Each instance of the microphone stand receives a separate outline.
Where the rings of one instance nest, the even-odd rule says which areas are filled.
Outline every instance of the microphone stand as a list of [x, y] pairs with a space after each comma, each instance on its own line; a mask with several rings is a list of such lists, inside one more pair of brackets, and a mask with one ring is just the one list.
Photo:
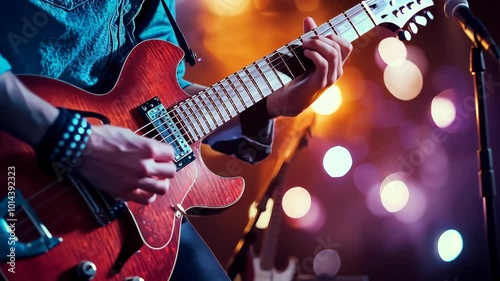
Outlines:
[[480, 194], [483, 199], [483, 210], [485, 222], [486, 233], [488, 242], [489, 260], [490, 271], [492, 280], [500, 280], [500, 268], [495, 215], [495, 204], [494, 200], [496, 195], [496, 188], [493, 165], [492, 151], [489, 145], [487, 127], [488, 127], [487, 118], [486, 99], [484, 83], [484, 75], [485, 67], [484, 58], [481, 45], [475, 42], [475, 46], [471, 48], [470, 61], [470, 71], [474, 79], [474, 87], [476, 107], [476, 119], [479, 142], [478, 156], [479, 166], [479, 180]]

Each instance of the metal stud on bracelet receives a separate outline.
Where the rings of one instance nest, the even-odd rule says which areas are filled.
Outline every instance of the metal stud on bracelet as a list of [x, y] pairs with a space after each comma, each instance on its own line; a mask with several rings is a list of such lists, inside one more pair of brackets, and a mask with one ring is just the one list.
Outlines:
[[91, 127], [87, 120], [78, 113], [74, 113], [64, 108], [59, 108], [60, 112], [54, 123], [51, 126], [35, 149], [39, 163], [43, 165], [51, 165], [55, 162], [65, 166], [74, 167], [79, 163], [80, 158], [81, 158], [89, 140], [89, 137], [92, 132]]

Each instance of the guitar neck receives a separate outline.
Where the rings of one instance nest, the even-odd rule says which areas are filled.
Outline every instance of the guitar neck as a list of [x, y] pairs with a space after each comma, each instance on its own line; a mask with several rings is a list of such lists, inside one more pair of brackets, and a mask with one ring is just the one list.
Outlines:
[[245, 110], [287, 84], [293, 79], [304, 73], [313, 66], [311, 61], [304, 56], [302, 45], [303, 40], [319, 35], [325, 36], [332, 34], [338, 35], [351, 42], [355, 40], [373, 28], [377, 25], [371, 10], [377, 9], [377, 4], [369, 4], [377, 0], [364, 1], [332, 19], [324, 23], [271, 53], [237, 71], [231, 75], [174, 107], [175, 112], [178, 116], [189, 139], [194, 142], [203, 138]]

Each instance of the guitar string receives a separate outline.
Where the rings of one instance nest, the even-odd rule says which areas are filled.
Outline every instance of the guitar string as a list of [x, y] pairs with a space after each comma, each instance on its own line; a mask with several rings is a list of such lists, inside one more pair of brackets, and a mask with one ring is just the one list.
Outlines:
[[[208, 93], [207, 89], [200, 91], [200, 93], [199, 93], [194, 96], [188, 98], [177, 105], [182, 113], [187, 113], [187, 111], [179, 107], [181, 107], [183, 103], [185, 103], [193, 98], [201, 96], [202, 94], [206, 94], [207, 97], [211, 95], [212, 94]], [[277, 69], [271, 64], [277, 61], [281, 61], [277, 64], [279, 65], [282, 64], [286, 66], [286, 62], [282, 63], [283, 59], [282, 57], [279, 58], [271, 60], [269, 64], [273, 71]], [[156, 121], [162, 117], [166, 116], [167, 114], [163, 115], [161, 115], [157, 118], [146, 124], [140, 128], [135, 131], [135, 133], [154, 123]], [[315, 35], [315, 32], [313, 32], [317, 29], [315, 28], [303, 35], [298, 38], [300, 38], [304, 37], [309, 38], [313, 36]], [[223, 85], [226, 79], [223, 79], [210, 87], [208, 88], [212, 88], [218, 85], [222, 85], [225, 90], [225, 85]], [[224, 106], [224, 102], [222, 98], [220, 97], [216, 99], [212, 99], [215, 100], [220, 101], [220, 105]], [[344, 19], [338, 22], [337, 25], [341, 24], [339, 23], [344, 23], [349, 20], [345, 16]], [[251, 71], [253, 72], [249, 72], [250, 76], [255, 75], [260, 73], [257, 71]], [[155, 130], [155, 128], [154, 128], [142, 135], [143, 136], [145, 136], [151, 132]], [[185, 114], [186, 117], [193, 117], [192, 113], [188, 113], [188, 115]], [[292, 49], [292, 52], [298, 50], [301, 46]], [[355, 12], [352, 13], [356, 15], [359, 11], [364, 10], [363, 8]], [[230, 100], [231, 96], [226, 95], [226, 99]], [[208, 101], [207, 100], [206, 98], [200, 98], [200, 100], [204, 101]], [[323, 35], [325, 32], [329, 32], [331, 30], [327, 30], [319, 35]], [[179, 114], [173, 116], [175, 119], [175, 117], [179, 117]], [[282, 47], [277, 49], [278, 50], [284, 48], [285, 46]], [[195, 127], [193, 123], [189, 121], [193, 126], [191, 127]], [[310, 37], [305, 36], [309, 34], [310, 32]], [[284, 55], [292, 54], [289, 52]], [[289, 60], [287, 57], [284, 61]], [[229, 82], [227, 86], [231, 86]], [[213, 104], [215, 109], [215, 103], [211, 103]], [[178, 125], [179, 122], [178, 122], [174, 125]], [[244, 103], [241, 104], [245, 107]], [[342, 34], [346, 32], [348, 31], [344, 31]], [[159, 125], [165, 125], [163, 124], [165, 123], [161, 124]], [[326, 22], [323, 24], [327, 24]], [[205, 115], [205, 119], [207, 119], [206, 117]], [[332, 20], [335, 19], [334, 17]], [[336, 33], [335, 30], [334, 33]], [[250, 80], [252, 80], [251, 77]], [[237, 107], [236, 110], [238, 110]]]
[[[328, 25], [330, 26], [318, 35], [322, 35], [331, 32], [340, 36], [349, 31], [347, 30], [338, 35], [337, 31], [333, 28], [348, 21], [352, 27], [351, 32], [353, 31], [358, 34], [355, 27], [351, 23], [349, 19], [346, 15], [347, 11], [351, 13], [351, 17], [358, 15], [362, 11], [366, 12], [364, 8], [360, 3], [354, 7], [339, 15], [344, 15], [344, 19], [341, 20], [334, 25], [330, 22], [336, 18], [333, 18], [302, 35], [296, 40], [302, 41], [302, 37], [303, 38], [307, 39], [317, 35], [316, 29], [324, 25]], [[186, 115], [187, 111], [182, 109], [181, 109], [179, 105], [188, 101], [203, 94], [208, 95], [204, 98], [199, 97], [201, 101], [206, 101], [210, 94], [207, 89], [212, 88], [217, 85], [222, 84], [225, 80], [221, 80], [210, 87], [202, 91], [194, 96], [188, 98], [177, 105], [180, 113], [184, 113], [186, 117], [197, 117], [189, 113]], [[278, 66], [282, 64], [287, 67], [286, 62], [292, 58], [283, 58], [280, 54], [279, 58], [271, 60], [268, 64], [270, 67], [270, 69], [276, 71], [276, 67], [271, 64], [274, 62], [279, 61], [276, 65]], [[161, 115], [143, 126], [135, 131], [134, 133], [136, 133], [150, 125], [154, 126], [154, 122], [158, 120], [162, 117], [168, 116], [168, 112], [167, 114]], [[291, 51], [284, 54], [285, 55], [291, 54], [296, 51], [301, 49], [302, 45], [296, 47], [288, 48], [286, 45], [279, 48], [275, 51], [285, 48]], [[141, 136], [145, 136], [154, 131], [158, 128], [154, 128]], [[185, 132], [189, 132], [186, 130], [187, 124], [185, 125], [181, 124], [180, 129], [184, 129]], [[161, 138], [166, 142], [165, 138], [171, 137], [175, 133], [171, 133], [171, 134]], [[259, 71], [254, 71], [250, 72], [250, 76], [260, 73]], [[160, 136], [160, 135], [167, 130], [163, 130], [163, 131], [155, 135], [153, 138]], [[373, 20], [368, 13], [368, 17], [361, 22], [368, 20]], [[26, 200], [29, 202], [38, 196], [33, 196]], [[27, 218], [19, 222], [20, 224], [30, 220]], [[174, 114], [172, 117], [179, 119], [179, 114]], [[55, 186], [53, 185], [49, 185], [44, 189], [49, 189]], [[43, 201], [43, 204], [45, 204], [54, 198]], [[368, 0], [367, 3], [370, 2], [372, 3], [378, 0]], [[223, 100], [219, 98], [218, 100], [223, 106]], [[175, 122], [175, 125], [180, 125], [178, 124], [182, 122]], [[229, 100], [232, 96], [226, 96]], [[195, 140], [189, 136], [192, 142]], [[167, 123], [163, 122], [163, 123], [159, 125], [164, 125]], [[194, 127], [192, 131], [197, 131]], [[215, 103], [211, 103], [215, 107]], [[172, 142], [167, 143], [172, 144], [175, 140]], [[263, 58], [267, 58], [268, 55]], [[267, 80], [264, 76], [263, 78]], [[190, 123], [194, 125], [191, 121]], [[207, 118], [205, 115], [205, 119]], [[200, 128], [201, 130], [204, 128]], [[40, 194], [44, 192], [40, 192]]]
[[[210, 94], [207, 89], [210, 89], [218, 85], [227, 86], [235, 86], [236, 90], [234, 93], [239, 96], [238, 90], [245, 91], [245, 87], [244, 84], [239, 83], [240, 85], [234, 84], [229, 81], [221, 80], [220, 82], [216, 83], [210, 87], [193, 96], [178, 104], [178, 107], [170, 111], [175, 114], [170, 115], [174, 118], [178, 118], [180, 120], [188, 121], [183, 124], [180, 122], [174, 122], [175, 125], [182, 125], [176, 128], [182, 129], [189, 134], [188, 136], [193, 143], [194, 138], [199, 138], [191, 133], [191, 131], [198, 135], [208, 135], [214, 130], [210, 124], [210, 122], [203, 121], [194, 114], [194, 115], [190, 112], [188, 103], [190, 101], [195, 105], [194, 98], [199, 97], [201, 101], [207, 104], [208, 97]], [[283, 66], [287, 66], [286, 62], [293, 58], [283, 58], [281, 55], [280, 58], [277, 58], [270, 61], [270, 69], [271, 71]], [[209, 130], [208, 134], [200, 123], [199, 127], [194, 123], [190, 121], [179, 118], [181, 113], [186, 117], [188, 117], [195, 121], [203, 122]], [[302, 37], [309, 38], [316, 35], [316, 28], [298, 38], [302, 41]], [[331, 26], [326, 29], [318, 35], [324, 35], [325, 33], [329, 33], [333, 31], [334, 33], [339, 34]], [[300, 46], [291, 48], [286, 48], [291, 50], [292, 51], [284, 54], [285, 55], [289, 55], [298, 50], [303, 46], [301, 44]], [[366, 11], [362, 8], [356, 11], [351, 11], [352, 15], [350, 16], [352, 17], [356, 16], [361, 10]], [[212, 119], [212, 117], [206, 115], [201, 112], [200, 116], [207, 120]], [[337, 27], [341, 23], [348, 21], [348, 17], [343, 17], [346, 18], [336, 23]], [[151, 138], [156, 138], [164, 133], [168, 128], [165, 129]], [[341, 35], [347, 32], [357, 32], [353, 26], [353, 29], [347, 30], [338, 35]], [[154, 128], [144, 134], [141, 136], [145, 136], [158, 129]], [[172, 137], [175, 133], [170, 134], [162, 137], [163, 141], [166, 138]], [[187, 111], [181, 108], [183, 102], [188, 106]], [[250, 71], [250, 76], [258, 74], [258, 71]], [[369, 20], [371, 21], [371, 17], [367, 17], [359, 23]], [[220, 98], [216, 99], [224, 106], [224, 101]], [[226, 93], [226, 98], [229, 100], [235, 96], [227, 95]], [[272, 63], [278, 61], [277, 67], [272, 66]], [[168, 115], [167, 113], [161, 116], [155, 120]], [[212, 106], [216, 109], [215, 103], [211, 102]], [[286, 45], [282, 47], [277, 49], [278, 50], [282, 49], [287, 47]], [[164, 121], [163, 123], [157, 125], [157, 126], [166, 125]], [[322, 25], [326, 25], [329, 23], [324, 23], [318, 27], [321, 27]], [[241, 106], [246, 107], [244, 101]], [[207, 97], [201, 97], [204, 93]], [[228, 85], [224, 85], [224, 82], [228, 83]], [[209, 112], [208, 107], [205, 111]], [[191, 123], [190, 127], [187, 122]], [[174, 111], [179, 111], [179, 115], [178, 113]], [[175, 141], [168, 143], [170, 144], [174, 142]], [[216, 100], [213, 97], [212, 100]], [[154, 122], [150, 122], [148, 125]], [[144, 125], [141, 129], [145, 127]], [[186, 129], [191, 129], [190, 131]], [[252, 80], [250, 77], [250, 81]]]

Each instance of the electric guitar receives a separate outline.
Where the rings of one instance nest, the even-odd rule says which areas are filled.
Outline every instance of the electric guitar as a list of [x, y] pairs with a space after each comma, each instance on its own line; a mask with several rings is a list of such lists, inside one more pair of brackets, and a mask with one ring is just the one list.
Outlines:
[[140, 43], [129, 54], [113, 89], [102, 95], [96, 95], [61, 81], [39, 76], [19, 76], [25, 85], [44, 99], [56, 106], [68, 108], [79, 112], [93, 123], [106, 123], [129, 128], [143, 135], [168, 142], [175, 148], [177, 175], [171, 182], [169, 196], [161, 196], [151, 205], [145, 206], [131, 202], [116, 201], [92, 187], [85, 180], [65, 171], [57, 171], [57, 176], [41, 170], [36, 164], [34, 153], [28, 145], [0, 131], [0, 170], [8, 174], [1, 179], [4, 193], [0, 201], [0, 254], [2, 274], [9, 280], [141, 280], [169, 280], [176, 259], [182, 218], [187, 215], [211, 213], [232, 206], [241, 196], [245, 186], [242, 178], [222, 178], [209, 171], [201, 158], [200, 149], [201, 140], [229, 120], [311, 68], [312, 64], [303, 54], [300, 40], [319, 34], [325, 35], [335, 33], [352, 42], [376, 26], [382, 25], [400, 33], [402, 38], [410, 32], [401, 30], [408, 24], [412, 27], [415, 23], [425, 24], [425, 17], [416, 14], [433, 5], [433, 0], [369, 0], [364, 1], [273, 52], [238, 71], [194, 96], [187, 96], [178, 85], [176, 78], [176, 68], [183, 56], [182, 50], [171, 44], [158, 40], [148, 40]]
[[298, 262], [296, 258], [290, 257], [287, 266], [283, 271], [277, 270], [274, 266], [274, 260], [277, 252], [279, 232], [281, 224], [282, 215], [281, 211], [283, 192], [283, 185], [284, 179], [288, 165], [288, 162], [284, 162], [276, 178], [276, 185], [273, 196], [274, 202], [269, 225], [265, 233], [259, 256], [256, 256], [252, 248], [253, 260], [253, 280], [245, 280], [243, 277], [243, 281], [292, 281], [297, 269]]

